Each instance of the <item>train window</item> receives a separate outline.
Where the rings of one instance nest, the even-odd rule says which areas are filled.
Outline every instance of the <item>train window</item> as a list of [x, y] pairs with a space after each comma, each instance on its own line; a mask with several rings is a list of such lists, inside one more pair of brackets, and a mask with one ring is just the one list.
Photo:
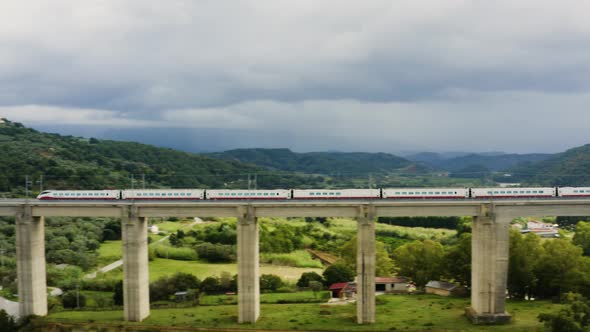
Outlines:
[[191, 193], [187, 193], [187, 196], [191, 196], [193, 194]]
[[182, 193], [179, 195], [184, 196], [186, 195], [186, 193]]
[[310, 196], [314, 196], [314, 193], [312, 192], [311, 191]]
[[434, 193], [432, 192], [428, 192], [429, 195], [432, 195]]
[[341, 195], [341, 192], [337, 192], [336, 195], [339, 195], [337, 196]]
[[323, 192], [322, 194], [323, 196], [327, 196], [329, 194], [327, 192]]
[[428, 193], [426, 192], [422, 192], [422, 195], [426, 195]]
[[402, 195], [406, 195], [408, 193], [406, 192], [402, 192]]
[[179, 196], [179, 194], [178, 193], [174, 193], [174, 196]]
[[264, 193], [264, 196], [268, 196], [268, 193]]
[[434, 192], [435, 195], [440, 195], [440, 192]]
[[236, 196], [236, 193], [231, 193], [231, 196]]

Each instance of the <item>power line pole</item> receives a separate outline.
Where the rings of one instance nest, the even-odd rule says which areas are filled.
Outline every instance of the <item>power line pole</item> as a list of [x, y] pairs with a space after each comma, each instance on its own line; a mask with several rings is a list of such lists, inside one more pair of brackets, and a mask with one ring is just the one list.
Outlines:
[[39, 180], [35, 183], [39, 184], [39, 191], [40, 193], [43, 192], [43, 186], [44, 176], [42, 175], [41, 174]]
[[33, 182], [29, 180], [29, 176], [27, 174], [25, 177], [25, 194], [26, 198], [29, 198], [29, 194], [31, 188], [32, 189]]

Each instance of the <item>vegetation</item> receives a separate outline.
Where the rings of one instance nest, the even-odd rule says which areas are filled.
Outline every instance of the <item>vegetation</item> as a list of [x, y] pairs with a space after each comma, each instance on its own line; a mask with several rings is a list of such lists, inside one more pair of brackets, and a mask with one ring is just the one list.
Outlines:
[[263, 168], [234, 161], [226, 161], [188, 153], [136, 143], [91, 139], [44, 133], [25, 127], [21, 124], [8, 121], [0, 125], [0, 192], [9, 192], [15, 195], [23, 195], [25, 176], [35, 182], [43, 178], [44, 188], [63, 189], [84, 189], [129, 188], [145, 185], [149, 187], [198, 188], [247, 188], [247, 174], [258, 174], [257, 183], [260, 188], [289, 188], [303, 186], [321, 186], [324, 178], [315, 176], [309, 176], [273, 171]]
[[[541, 313], [558, 311], [562, 306], [548, 301], [508, 301], [506, 310], [514, 315], [513, 323], [501, 326], [484, 326], [472, 325], [464, 316], [464, 310], [469, 304], [469, 300], [464, 298], [446, 298], [428, 295], [412, 295], [380, 296], [375, 324], [367, 325], [358, 325], [355, 320], [356, 314], [356, 305], [330, 306], [320, 306], [316, 303], [286, 304], [261, 304], [261, 318], [254, 325], [237, 324], [237, 309], [235, 305], [222, 305], [224, 300], [236, 297], [222, 296], [214, 298], [203, 297], [206, 302], [218, 305], [212, 306], [200, 306], [183, 309], [152, 309], [149, 318], [142, 323], [141, 329], [147, 329], [151, 326], [175, 326], [180, 329], [184, 326], [229, 329], [253, 329], [333, 331], [419, 331], [430, 330], [453, 331], [503, 331], [508, 332], [541, 330], [543, 326], [536, 317]], [[46, 318], [40, 318], [38, 322], [58, 322], [63, 325], [71, 322], [83, 323], [82, 329], [91, 330], [106, 324], [118, 327], [135, 325], [131, 323], [124, 323], [122, 310], [115, 311], [93, 312], [82, 311], [55, 313]], [[290, 298], [299, 294], [261, 294], [261, 301], [266, 302], [265, 296]], [[309, 299], [313, 295], [308, 292], [305, 298]]]
[[513, 168], [509, 170], [514, 181], [519, 181], [531, 184], [536, 184], [556, 186], [590, 186], [590, 144], [582, 146], [570, 149], [562, 153], [557, 154], [548, 159], [536, 163], [528, 164]]
[[397, 169], [405, 168], [412, 165], [410, 161], [390, 154], [382, 153], [350, 153], [328, 152], [295, 153], [288, 149], [237, 149], [216, 153], [210, 153], [209, 156], [228, 161], [237, 161], [256, 165], [272, 169], [313, 174], [323, 174], [342, 175], [348, 177], [362, 176], [372, 173], [387, 173]]

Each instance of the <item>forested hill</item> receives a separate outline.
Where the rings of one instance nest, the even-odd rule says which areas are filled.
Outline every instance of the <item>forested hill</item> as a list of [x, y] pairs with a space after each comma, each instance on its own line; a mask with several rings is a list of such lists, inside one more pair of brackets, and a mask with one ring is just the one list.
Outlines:
[[314, 174], [339, 174], [352, 177], [357, 176], [365, 176], [371, 173], [384, 173], [402, 170], [420, 171], [424, 169], [403, 158], [391, 154], [383, 153], [360, 153], [324, 152], [296, 153], [288, 149], [236, 149], [218, 153], [210, 153], [209, 156], [229, 161], [237, 161], [249, 163], [268, 168], [273, 169]]
[[551, 158], [553, 154], [495, 154], [491, 155], [471, 153], [467, 155], [450, 158], [444, 158], [435, 153], [422, 153], [409, 157], [416, 161], [420, 161], [432, 167], [438, 168], [453, 172], [459, 172], [466, 168], [470, 168], [474, 166], [483, 167], [490, 171], [502, 171], [516, 166], [523, 163], [532, 163], [545, 160]]
[[553, 157], [543, 161], [528, 164], [513, 168], [510, 171], [514, 180], [529, 183], [545, 185], [566, 186], [590, 186], [590, 144], [570, 149], [562, 153], [557, 154]]
[[172, 187], [177, 188], [196, 187], [200, 188], [247, 187], [248, 173], [257, 174], [257, 183], [259, 188], [267, 188], [311, 186], [321, 186], [322, 178], [289, 174], [285, 172], [275, 172], [256, 166], [233, 161], [228, 161], [137, 143], [90, 139], [54, 134], [43, 133], [6, 120], [0, 123], [0, 192], [23, 194], [26, 174], [32, 182], [32, 187], [37, 190], [41, 184], [37, 183], [43, 176], [44, 188], [94, 189], [139, 187], [143, 185], [143, 177], [147, 187]]

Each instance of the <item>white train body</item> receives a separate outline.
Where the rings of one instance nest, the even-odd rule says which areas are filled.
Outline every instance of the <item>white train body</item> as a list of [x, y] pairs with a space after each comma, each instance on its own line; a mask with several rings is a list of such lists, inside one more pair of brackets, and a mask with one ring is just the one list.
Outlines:
[[590, 197], [590, 187], [559, 187], [558, 190], [558, 195], [561, 197]]
[[388, 188], [386, 189], [382, 189], [384, 199], [464, 199], [469, 197], [469, 189], [465, 188]]
[[137, 189], [133, 190], [121, 190], [121, 198], [125, 200], [203, 200], [205, 197], [205, 190], [201, 189]]
[[334, 189], [330, 190], [322, 189], [311, 189], [307, 190], [293, 189], [293, 199], [325, 200], [348, 199], [377, 199], [381, 198], [381, 189]]
[[37, 199], [42, 200], [116, 200], [121, 199], [119, 190], [47, 190], [38, 195]]
[[471, 188], [471, 197], [474, 198], [542, 198], [556, 197], [556, 188], [552, 187], [539, 187], [517, 188], [499, 188]]
[[286, 200], [291, 198], [291, 191], [289, 190], [277, 189], [279, 190], [240, 190], [236, 189], [220, 190], [210, 189], [212, 190], [206, 190], [206, 199], [211, 200]]

